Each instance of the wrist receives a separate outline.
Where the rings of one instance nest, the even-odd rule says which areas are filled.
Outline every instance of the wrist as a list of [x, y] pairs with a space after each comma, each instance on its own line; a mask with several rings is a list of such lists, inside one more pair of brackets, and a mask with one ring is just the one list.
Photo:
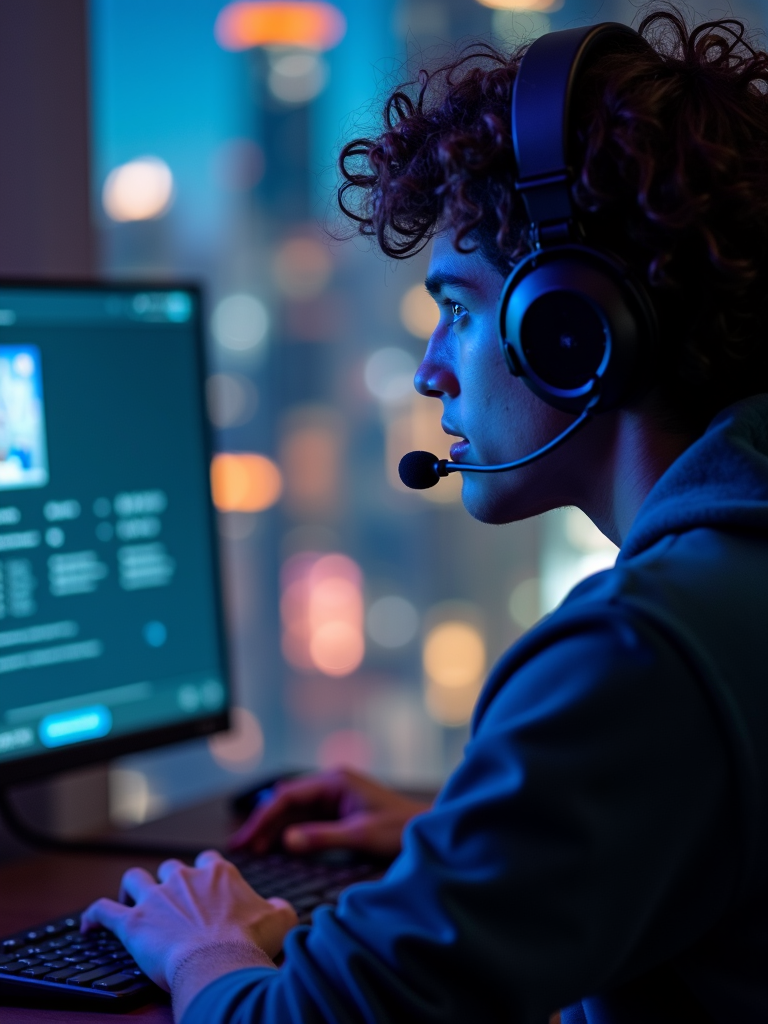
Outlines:
[[260, 947], [245, 938], [232, 938], [208, 943], [180, 952], [169, 965], [168, 980], [173, 1003], [174, 1019], [179, 1022], [190, 1003], [201, 990], [218, 978], [233, 971], [249, 967], [267, 967], [276, 970], [276, 965]]

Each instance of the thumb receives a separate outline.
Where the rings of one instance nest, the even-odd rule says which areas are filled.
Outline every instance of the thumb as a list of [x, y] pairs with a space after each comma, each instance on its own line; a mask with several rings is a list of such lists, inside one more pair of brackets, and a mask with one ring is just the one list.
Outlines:
[[338, 821], [303, 823], [287, 828], [282, 837], [283, 845], [290, 851], [296, 853], [304, 853], [316, 850], [337, 847], [359, 848], [365, 845], [367, 836], [367, 815], [355, 815]]

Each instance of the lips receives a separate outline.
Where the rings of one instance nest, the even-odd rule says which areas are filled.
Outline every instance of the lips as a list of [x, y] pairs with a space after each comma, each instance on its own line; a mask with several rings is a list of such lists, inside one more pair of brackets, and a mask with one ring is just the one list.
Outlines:
[[459, 461], [466, 453], [469, 448], [470, 444], [467, 438], [462, 435], [459, 430], [454, 429], [443, 423], [441, 425], [445, 433], [460, 439], [450, 446], [450, 456], [453, 461]]

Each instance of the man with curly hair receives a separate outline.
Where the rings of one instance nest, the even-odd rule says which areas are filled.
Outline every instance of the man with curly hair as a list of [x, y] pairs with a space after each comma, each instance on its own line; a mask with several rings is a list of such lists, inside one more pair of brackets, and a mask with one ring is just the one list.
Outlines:
[[[577, 83], [572, 121], [572, 193], [587, 244], [616, 255], [644, 285], [658, 323], [659, 344], [642, 387], [618, 408], [601, 413], [549, 455], [512, 473], [464, 473], [462, 499], [472, 516], [502, 524], [566, 505], [579, 506], [621, 549], [616, 568], [587, 580], [500, 660], [481, 695], [465, 757], [431, 807], [421, 806], [349, 771], [285, 782], [243, 828], [237, 841], [261, 853], [278, 841], [297, 853], [338, 844], [397, 857], [382, 881], [352, 887], [335, 907], [317, 912], [312, 928], [298, 928], [290, 905], [261, 899], [216, 852], [203, 853], [193, 869], [168, 860], [154, 878], [136, 868], [124, 877], [123, 892], [135, 905], [98, 901], [83, 921], [113, 928], [149, 975], [173, 993], [175, 1012], [187, 1024], [233, 1024], [542, 1022], [562, 1008], [563, 1024], [756, 1024], [768, 1020], [767, 894], [768, 844], [768, 635], [765, 590], [768, 577], [768, 54], [749, 44], [738, 21], [688, 26], [668, 8], [645, 19], [639, 32], [651, 44], [595, 58]], [[342, 155], [341, 208], [393, 258], [404, 258], [433, 242], [427, 284], [441, 315], [415, 379], [420, 394], [441, 400], [455, 462], [494, 464], [522, 458], [566, 429], [574, 416], [546, 403], [509, 372], [498, 344], [496, 310], [504, 279], [535, 243], [526, 224], [509, 127], [512, 90], [522, 57], [478, 45], [391, 95], [380, 134], [348, 144]], [[284, 941], [285, 964], [277, 971], [273, 961]]]

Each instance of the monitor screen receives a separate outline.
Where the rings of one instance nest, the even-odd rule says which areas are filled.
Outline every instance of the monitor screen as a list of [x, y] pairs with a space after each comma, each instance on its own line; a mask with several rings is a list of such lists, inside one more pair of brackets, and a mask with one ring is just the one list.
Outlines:
[[199, 295], [194, 288], [0, 284], [0, 782], [17, 781], [226, 727], [228, 695], [220, 611], [219, 584], [208, 471], [210, 455], [203, 403], [203, 370]]

